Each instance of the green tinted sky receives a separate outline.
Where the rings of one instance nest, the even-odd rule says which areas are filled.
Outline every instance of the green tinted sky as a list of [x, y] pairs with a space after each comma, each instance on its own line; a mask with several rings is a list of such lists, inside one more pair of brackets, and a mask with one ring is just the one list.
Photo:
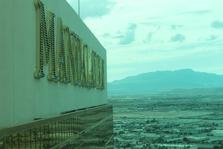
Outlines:
[[[220, 74], [223, 74], [223, 1], [221, 0], [136, 0], [81, 0], [81, 17], [107, 50], [108, 56], [108, 80], [110, 81], [123, 78], [130, 75], [159, 70], [170, 70], [186, 68], [191, 68], [198, 71], [212, 72]], [[77, 0], [67, 0], [75, 10], [77, 6]]]

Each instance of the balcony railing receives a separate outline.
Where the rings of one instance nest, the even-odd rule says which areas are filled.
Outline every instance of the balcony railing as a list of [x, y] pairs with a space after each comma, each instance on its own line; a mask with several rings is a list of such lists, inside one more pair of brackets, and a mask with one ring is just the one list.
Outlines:
[[48, 119], [39, 120], [32, 123], [27, 124], [6, 129], [0, 130], [0, 149], [58, 149], [65, 148], [63, 149], [84, 148], [90, 148], [94, 149], [101, 148], [113, 148], [113, 125], [112, 106], [108, 105], [102, 105], [100, 106], [83, 109], [63, 114], [61, 116]]

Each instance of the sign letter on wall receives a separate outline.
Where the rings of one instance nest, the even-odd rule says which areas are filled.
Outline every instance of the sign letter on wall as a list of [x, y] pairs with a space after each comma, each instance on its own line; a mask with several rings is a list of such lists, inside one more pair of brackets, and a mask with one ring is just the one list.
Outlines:
[[43, 3], [39, 0], [35, 0], [36, 18], [36, 66], [34, 74], [34, 79], [40, 79], [45, 76], [44, 72], [45, 68], [48, 68], [48, 72], [47, 77], [49, 81], [58, 82], [66, 84], [70, 84], [82, 87], [89, 88], [104, 89], [105, 77], [105, 64], [103, 58], [100, 56], [86, 44], [81, 39], [78, 35], [70, 30], [67, 26], [63, 25], [63, 22], [61, 18], [57, 18], [53, 13], [44, 9]]

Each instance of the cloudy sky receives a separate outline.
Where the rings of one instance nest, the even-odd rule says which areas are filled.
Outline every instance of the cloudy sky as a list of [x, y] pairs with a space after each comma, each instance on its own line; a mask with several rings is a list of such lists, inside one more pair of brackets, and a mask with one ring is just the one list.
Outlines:
[[[172, 70], [190, 68], [199, 71], [209, 72], [223, 74], [223, 1], [221, 0], [136, 0], [81, 0], [81, 16], [83, 20], [107, 50], [108, 60], [108, 81], [111, 81], [124, 78], [127, 76], [148, 72], [160, 70]], [[74, 9], [77, 10], [77, 0], [67, 0]]]

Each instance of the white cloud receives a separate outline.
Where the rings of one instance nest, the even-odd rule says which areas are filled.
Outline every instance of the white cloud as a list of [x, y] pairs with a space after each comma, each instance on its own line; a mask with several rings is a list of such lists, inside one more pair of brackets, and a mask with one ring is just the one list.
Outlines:
[[[223, 44], [223, 29], [215, 29], [220, 28], [223, 18], [222, 0], [154, 0], [140, 0], [136, 1], [126, 0], [112, 0], [114, 5], [108, 13], [106, 13], [99, 17], [87, 17], [84, 21], [108, 51], [108, 77], [109, 81], [122, 78], [127, 76], [149, 71], [188, 68], [210, 72], [223, 73], [223, 60], [221, 61], [223, 54], [222, 50]], [[136, 26], [134, 29], [128, 29], [132, 23]], [[95, 1], [93, 0], [84, 0], [90, 2], [89, 5]]]
[[[112, 8], [114, 4], [115, 3], [110, 0], [80, 0], [80, 9], [81, 17], [85, 19], [85, 18], [90, 17], [100, 17], [109, 13]], [[69, 2], [70, 4], [76, 11], [77, 13], [78, 9], [78, 0], [67, 0], [68, 4]]]

